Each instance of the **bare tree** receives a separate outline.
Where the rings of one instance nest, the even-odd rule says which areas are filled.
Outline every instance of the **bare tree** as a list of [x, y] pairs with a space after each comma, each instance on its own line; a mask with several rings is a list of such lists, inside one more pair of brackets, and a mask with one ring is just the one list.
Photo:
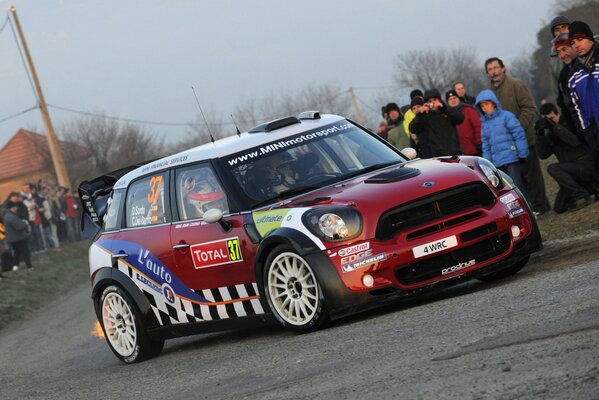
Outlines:
[[534, 83], [534, 78], [532, 70], [532, 59], [524, 52], [513, 61], [512, 61], [510, 65], [506, 65], [509, 75], [516, 78], [520, 80], [529, 88], [533, 87]]
[[65, 161], [72, 183], [77, 184], [83, 180], [93, 178], [104, 173], [137, 163], [157, 158], [165, 155], [164, 140], [136, 125], [119, 122], [102, 117], [85, 117], [73, 121], [61, 127], [62, 140], [72, 144], [71, 150], [64, 154]]
[[310, 85], [295, 93], [290, 92], [279, 95], [272, 94], [261, 100], [253, 99], [247, 100], [240, 106], [236, 107], [234, 114], [238, 123], [243, 126], [242, 130], [246, 130], [262, 122], [286, 116], [295, 116], [304, 111], [309, 110], [318, 110], [324, 113], [330, 113], [353, 117], [353, 111], [351, 107], [351, 100], [348, 94], [348, 90], [332, 84], [323, 84], [318, 86]]
[[452, 89], [453, 84], [459, 81], [464, 83], [470, 94], [474, 94], [485, 87], [486, 80], [481, 62], [478, 60], [476, 51], [472, 48], [454, 47], [454, 48], [434, 50], [414, 50], [403, 53], [397, 55], [395, 61], [395, 72], [393, 78], [398, 87], [408, 90], [418, 88], [423, 90], [435, 88], [442, 92]]

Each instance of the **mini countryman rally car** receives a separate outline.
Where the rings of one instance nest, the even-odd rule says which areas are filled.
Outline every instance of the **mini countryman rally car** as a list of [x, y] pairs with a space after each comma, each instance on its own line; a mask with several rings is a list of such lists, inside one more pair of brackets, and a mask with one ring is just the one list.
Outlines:
[[408, 160], [411, 149], [400, 152], [376, 135], [339, 116], [308, 113], [269, 122], [240, 135], [219, 140], [146, 164], [120, 170], [81, 184], [79, 189], [84, 208], [83, 232], [95, 240], [88, 251], [94, 307], [111, 350], [127, 364], [158, 354], [167, 338], [268, 322], [273, 317], [286, 327], [299, 332], [317, 329], [330, 320], [427, 289], [460, 282], [467, 278], [496, 279], [516, 273], [542, 245], [538, 227], [524, 198], [504, 174], [483, 158], [463, 156]]

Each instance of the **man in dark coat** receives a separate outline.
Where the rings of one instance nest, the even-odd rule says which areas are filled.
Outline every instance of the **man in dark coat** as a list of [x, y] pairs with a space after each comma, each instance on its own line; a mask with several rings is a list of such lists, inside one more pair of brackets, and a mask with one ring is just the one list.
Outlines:
[[594, 162], [593, 152], [580, 140], [578, 136], [559, 123], [559, 113], [554, 104], [546, 103], [541, 106], [540, 112], [542, 116], [535, 124], [537, 139], [536, 151], [541, 159], [545, 159], [554, 154], [559, 162], [548, 165], [547, 172], [557, 181], [559, 188], [554, 204], [555, 213], [561, 213], [569, 209], [573, 210], [581, 208], [589, 204], [592, 200], [590, 188], [593, 186], [594, 176], [593, 170]]
[[30, 257], [30, 252], [28, 243], [29, 239], [29, 224], [17, 216], [17, 203], [9, 200], [6, 204], [7, 206], [7, 211], [4, 216], [4, 223], [6, 239], [14, 251], [15, 265], [19, 266], [20, 260], [24, 261], [28, 269], [32, 269], [33, 268]]
[[529, 202], [535, 216], [542, 215], [550, 209], [546, 194], [544, 180], [540, 165], [540, 162], [535, 150], [535, 142], [534, 121], [537, 111], [533, 97], [530, 91], [523, 82], [507, 75], [505, 66], [502, 60], [496, 57], [485, 60], [485, 69], [490, 79], [489, 88], [494, 91], [504, 110], [509, 111], [515, 115], [524, 129], [529, 148], [529, 155], [526, 159], [524, 173]]
[[464, 115], [458, 111], [447, 106], [442, 102], [440, 92], [436, 89], [431, 89], [424, 92], [424, 105], [419, 108], [414, 119], [410, 124], [409, 129], [417, 135], [424, 133], [428, 135], [428, 140], [433, 157], [440, 156], [459, 155], [461, 152], [456, 126], [464, 121]]

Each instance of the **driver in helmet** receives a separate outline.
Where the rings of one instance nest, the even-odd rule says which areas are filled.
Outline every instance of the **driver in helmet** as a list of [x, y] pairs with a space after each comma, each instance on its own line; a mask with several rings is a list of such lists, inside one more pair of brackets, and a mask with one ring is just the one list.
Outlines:
[[187, 218], [198, 218], [203, 216], [204, 212], [211, 208], [220, 208], [223, 212], [227, 211], [223, 207], [225, 195], [220, 186], [213, 178], [211, 174], [205, 171], [201, 171], [195, 175], [185, 178], [183, 185], [186, 192], [186, 208]]
[[263, 180], [264, 186], [264, 190], [267, 195], [276, 195], [291, 188], [296, 183], [298, 176], [293, 167], [295, 160], [288, 153], [284, 152], [271, 155], [260, 161], [257, 167], [261, 175], [260, 179]]

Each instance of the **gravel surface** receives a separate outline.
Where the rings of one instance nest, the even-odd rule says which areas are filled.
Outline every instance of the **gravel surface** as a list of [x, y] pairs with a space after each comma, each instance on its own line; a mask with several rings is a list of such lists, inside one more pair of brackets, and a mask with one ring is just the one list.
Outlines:
[[327, 329], [306, 335], [295, 335], [275, 326], [250, 330], [202, 335], [168, 341], [161, 356], [139, 364], [126, 366], [117, 360], [104, 341], [90, 335], [95, 320], [87, 284], [22, 321], [0, 332], [0, 399], [117, 399], [140, 398], [157, 399], [431, 399], [539, 399], [599, 399], [599, 261], [577, 262], [574, 256], [556, 263], [558, 251], [550, 246], [516, 276], [491, 284], [472, 281], [424, 298], [387, 307], [339, 321]]

